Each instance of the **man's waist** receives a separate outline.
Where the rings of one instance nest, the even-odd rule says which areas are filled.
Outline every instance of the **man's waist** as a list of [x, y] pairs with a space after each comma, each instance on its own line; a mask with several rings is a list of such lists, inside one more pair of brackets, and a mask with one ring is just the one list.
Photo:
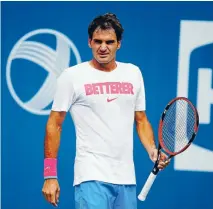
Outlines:
[[135, 182], [135, 170], [133, 161], [120, 161], [113, 159], [108, 159], [95, 155], [89, 155], [86, 157], [80, 157], [76, 156], [75, 163], [74, 171], [75, 173], [75, 182], [80, 182], [88, 180], [103, 180], [101, 181], [107, 180], [112, 183], [112, 182], [120, 184], [134, 184]]
[[102, 152], [99, 150], [84, 149], [78, 148], [76, 151], [76, 160], [81, 161], [89, 158], [94, 160], [98, 160], [102, 161], [102, 160], [117, 164], [132, 164], [133, 162], [133, 154], [131, 151], [127, 152], [128, 151], [116, 152], [111, 153], [104, 151], [106, 152]]

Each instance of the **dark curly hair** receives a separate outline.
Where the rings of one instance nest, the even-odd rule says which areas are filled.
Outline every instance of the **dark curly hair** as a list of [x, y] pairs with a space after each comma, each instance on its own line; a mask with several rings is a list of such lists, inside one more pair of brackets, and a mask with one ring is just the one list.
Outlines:
[[122, 39], [122, 35], [124, 31], [124, 30], [119, 20], [116, 16], [115, 14], [111, 13], [106, 13], [106, 14], [98, 16], [89, 24], [88, 31], [89, 38], [92, 39], [94, 31], [98, 28], [105, 30], [107, 29], [111, 29], [111, 28], [115, 30], [116, 35], [117, 39], [117, 41], [120, 41]]

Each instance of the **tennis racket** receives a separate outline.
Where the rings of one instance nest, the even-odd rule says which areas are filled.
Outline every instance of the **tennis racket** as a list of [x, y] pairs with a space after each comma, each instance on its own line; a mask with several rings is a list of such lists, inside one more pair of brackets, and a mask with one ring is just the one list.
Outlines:
[[158, 157], [150, 174], [138, 197], [139, 200], [144, 201], [147, 195], [150, 190], [153, 183], [159, 171], [158, 165], [160, 158], [160, 153], [163, 151], [168, 156], [167, 160], [184, 151], [188, 148], [195, 138], [198, 131], [199, 121], [199, 116], [197, 110], [191, 102], [187, 98], [183, 97], [177, 97], [168, 103], [163, 112], [160, 119], [158, 131], [158, 137], [159, 141], [158, 150]]

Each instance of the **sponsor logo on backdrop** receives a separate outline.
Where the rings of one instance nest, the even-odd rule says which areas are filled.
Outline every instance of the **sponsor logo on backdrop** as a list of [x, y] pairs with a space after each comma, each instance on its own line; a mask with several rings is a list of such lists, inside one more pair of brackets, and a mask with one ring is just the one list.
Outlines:
[[[213, 21], [181, 21], [180, 30], [180, 39], [179, 54], [178, 69], [177, 92], [177, 96], [182, 96], [189, 97], [189, 88], [192, 88], [189, 84], [190, 80], [190, 76], [195, 72], [189, 71], [193, 63], [191, 63], [191, 56], [194, 51], [199, 49], [203, 50], [206, 47], [213, 47]], [[213, 101], [213, 93], [212, 84], [213, 76], [212, 72], [213, 60], [213, 54], [207, 54], [212, 56], [210, 67], [206, 67], [210, 63], [204, 64], [202, 63], [201, 67], [196, 68], [195, 71], [197, 71], [197, 79], [193, 80], [193, 82], [197, 83], [197, 89], [193, 90], [197, 92], [196, 99], [197, 97], [196, 105], [199, 113], [200, 121], [200, 129], [202, 129], [202, 124], [211, 127], [213, 123], [211, 116], [211, 112]], [[213, 151], [195, 144], [192, 144], [185, 152], [177, 156], [174, 160], [174, 166], [176, 170], [200, 171], [209, 172], [213, 172]], [[211, 128], [211, 133], [209, 133], [208, 137], [211, 137], [211, 143], [213, 143], [213, 136], [212, 127]], [[206, 140], [205, 138], [201, 139], [203, 137], [199, 135], [199, 131], [198, 134], [199, 138], [195, 140]], [[202, 57], [199, 59], [205, 59], [205, 53], [204, 58]]]
[[[12, 96], [17, 103], [24, 109], [34, 114], [42, 115], [46, 115], [50, 113], [50, 109], [44, 109], [50, 105], [53, 99], [56, 87], [56, 80], [62, 71], [71, 65], [76, 64], [81, 62], [81, 58], [77, 48], [73, 42], [66, 36], [60, 32], [50, 29], [39, 29], [30, 32], [23, 36], [14, 46], [8, 58], [6, 69], [6, 78], [9, 90]], [[32, 95], [31, 99], [25, 102], [18, 96], [13, 86], [13, 82], [12, 78], [11, 73], [13, 69], [13, 60], [21, 59], [29, 61], [39, 66], [43, 69], [49, 73], [43, 83], [35, 95]], [[53, 48], [46, 43], [45, 42], [45, 38], [43, 42], [32, 40], [41, 35], [45, 35], [45, 37], [55, 37], [55, 47]], [[20, 61], [20, 68], [19, 66], [20, 73], [25, 73], [21, 71], [23, 68]]]

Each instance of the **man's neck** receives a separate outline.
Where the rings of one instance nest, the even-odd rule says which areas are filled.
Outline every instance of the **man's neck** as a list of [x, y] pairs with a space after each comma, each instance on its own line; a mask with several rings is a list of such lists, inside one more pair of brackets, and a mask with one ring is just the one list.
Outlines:
[[117, 66], [117, 65], [114, 59], [108, 63], [105, 64], [104, 62], [103, 64], [98, 62], [96, 61], [98, 60], [92, 59], [89, 63], [92, 67], [98, 70], [104, 71], [107, 72], [113, 71]]

